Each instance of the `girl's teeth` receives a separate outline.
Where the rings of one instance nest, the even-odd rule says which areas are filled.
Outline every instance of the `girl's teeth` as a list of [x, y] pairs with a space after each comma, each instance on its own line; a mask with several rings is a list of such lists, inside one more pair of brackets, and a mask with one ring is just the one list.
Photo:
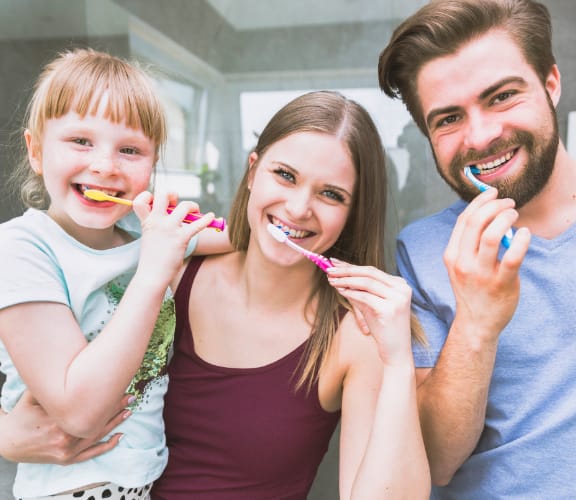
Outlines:
[[[100, 188], [96, 189], [110, 196], [114, 196], [113, 197], [117, 196], [119, 192], [117, 191], [113, 191]], [[81, 191], [83, 192], [89, 189], [95, 189], [91, 187], [86, 185], [82, 185], [81, 187]]]

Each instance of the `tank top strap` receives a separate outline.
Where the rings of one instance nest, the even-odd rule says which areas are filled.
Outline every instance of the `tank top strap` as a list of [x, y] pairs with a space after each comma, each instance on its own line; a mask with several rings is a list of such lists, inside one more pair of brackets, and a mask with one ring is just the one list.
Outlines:
[[174, 296], [176, 317], [177, 325], [175, 334], [177, 338], [179, 334], [183, 329], [178, 327], [178, 323], [188, 319], [188, 309], [192, 285], [199, 269], [205, 257], [203, 256], [194, 256], [189, 261], [179, 283]]

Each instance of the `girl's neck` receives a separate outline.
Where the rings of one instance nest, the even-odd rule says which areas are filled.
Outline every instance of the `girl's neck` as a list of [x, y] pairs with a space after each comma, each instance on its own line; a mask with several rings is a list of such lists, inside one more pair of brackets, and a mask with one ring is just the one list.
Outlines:
[[71, 219], [61, 217], [57, 214], [55, 214], [48, 208], [47, 215], [59, 225], [64, 231], [81, 244], [96, 250], [106, 250], [124, 245], [134, 239], [125, 231], [116, 226], [100, 229], [87, 228], [79, 226]]

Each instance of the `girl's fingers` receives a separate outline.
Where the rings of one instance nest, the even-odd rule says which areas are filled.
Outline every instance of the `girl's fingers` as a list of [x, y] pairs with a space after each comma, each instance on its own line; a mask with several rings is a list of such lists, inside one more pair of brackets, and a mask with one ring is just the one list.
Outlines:
[[133, 210], [141, 221], [145, 219], [149, 214], [151, 210], [151, 205], [153, 197], [151, 193], [146, 191], [137, 195], [133, 201]]

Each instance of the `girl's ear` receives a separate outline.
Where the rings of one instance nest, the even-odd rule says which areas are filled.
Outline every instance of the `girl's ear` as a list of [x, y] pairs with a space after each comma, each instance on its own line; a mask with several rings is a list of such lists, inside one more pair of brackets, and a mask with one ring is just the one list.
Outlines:
[[24, 133], [24, 134], [29, 161], [32, 169], [38, 176], [42, 175], [42, 165], [41, 150], [40, 146], [36, 142], [31, 133], [27, 128]]
[[255, 152], [251, 152], [248, 158], [248, 180], [247, 184], [248, 190], [251, 190], [252, 185], [255, 172], [256, 168], [256, 163], [258, 159], [258, 154]]

